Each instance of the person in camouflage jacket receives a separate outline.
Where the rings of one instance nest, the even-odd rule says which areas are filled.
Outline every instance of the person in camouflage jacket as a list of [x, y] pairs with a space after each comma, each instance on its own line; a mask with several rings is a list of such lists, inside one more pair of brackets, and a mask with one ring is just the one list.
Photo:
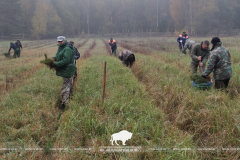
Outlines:
[[232, 75], [231, 56], [228, 49], [222, 46], [222, 44], [219, 38], [218, 37], [214, 37], [211, 42], [212, 43], [212, 47], [210, 57], [208, 64], [207, 69], [203, 72], [202, 77], [206, 78], [213, 70], [213, 76], [215, 80], [215, 88], [218, 89], [223, 89], [228, 87], [228, 85], [229, 81], [232, 76]]

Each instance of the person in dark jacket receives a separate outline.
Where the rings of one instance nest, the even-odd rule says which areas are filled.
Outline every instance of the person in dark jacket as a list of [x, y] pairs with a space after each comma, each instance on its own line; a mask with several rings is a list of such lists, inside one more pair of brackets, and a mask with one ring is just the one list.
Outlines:
[[118, 57], [122, 62], [124, 64], [128, 67], [130, 64], [130, 69], [135, 61], [135, 56], [132, 51], [126, 50], [124, 50], [120, 52], [118, 56]]
[[117, 45], [116, 41], [112, 38], [110, 38], [109, 42], [110, 50], [111, 48], [111, 53], [115, 55], [113, 56], [116, 56]]
[[56, 69], [56, 75], [59, 76], [63, 77], [63, 83], [61, 92], [62, 98], [62, 104], [57, 108], [64, 110], [68, 99], [69, 99], [70, 94], [73, 84], [73, 79], [75, 71], [74, 56], [74, 51], [73, 46], [69, 43], [67, 41], [65, 37], [61, 36], [59, 36], [58, 38], [57, 36], [58, 46], [59, 46], [55, 57], [51, 57], [57, 62], [54, 62], [52, 67], [55, 67]]
[[80, 54], [77, 49], [78, 48], [74, 47], [74, 42], [72, 41], [70, 41], [70, 45], [71, 43], [74, 49], [74, 53], [75, 67], [75, 71], [74, 78], [75, 80], [77, 76], [77, 72], [76, 61], [77, 60], [80, 58]]
[[15, 59], [18, 55], [19, 58], [19, 49], [17, 45], [11, 42], [10, 45], [10, 47], [8, 53], [10, 56], [10, 52], [12, 48], [14, 51], [13, 59], [14, 57]]
[[[186, 40], [189, 38], [187, 34], [185, 33], [187, 32], [184, 32], [178, 36], [177, 41], [179, 43], [179, 47], [180, 51], [180, 53], [185, 45]], [[186, 54], [185, 51], [184, 54]]]
[[20, 57], [21, 53], [22, 45], [20, 41], [21, 40], [17, 40], [15, 43], [19, 48], [19, 56], [17, 57]]

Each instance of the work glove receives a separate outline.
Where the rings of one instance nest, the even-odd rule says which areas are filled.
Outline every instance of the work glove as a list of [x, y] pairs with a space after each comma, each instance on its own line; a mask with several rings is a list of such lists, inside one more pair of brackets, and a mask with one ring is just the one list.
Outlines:
[[179, 41], [182, 42], [182, 40]]
[[203, 75], [202, 76], [203, 78], [207, 78], [207, 76]]

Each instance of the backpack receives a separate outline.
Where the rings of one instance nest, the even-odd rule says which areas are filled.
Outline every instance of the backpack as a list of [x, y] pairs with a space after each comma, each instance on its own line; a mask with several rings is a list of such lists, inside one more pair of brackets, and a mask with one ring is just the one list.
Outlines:
[[80, 54], [77, 49], [77, 48], [74, 47], [74, 59], [76, 60], [80, 58]]

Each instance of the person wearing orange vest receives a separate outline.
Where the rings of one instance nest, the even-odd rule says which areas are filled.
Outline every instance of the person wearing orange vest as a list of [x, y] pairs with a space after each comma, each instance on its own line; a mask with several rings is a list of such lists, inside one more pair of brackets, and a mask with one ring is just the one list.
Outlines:
[[112, 38], [110, 38], [109, 42], [110, 50], [111, 48], [111, 53], [115, 55], [113, 56], [116, 56], [117, 45], [116, 41]]
[[[179, 47], [180, 51], [181, 52], [184, 46], [187, 39], [189, 38], [187, 34], [185, 33], [187, 32], [184, 32], [178, 36], [177, 42], [179, 43]], [[184, 52], [184, 54], [185, 54], [185, 53]]]

